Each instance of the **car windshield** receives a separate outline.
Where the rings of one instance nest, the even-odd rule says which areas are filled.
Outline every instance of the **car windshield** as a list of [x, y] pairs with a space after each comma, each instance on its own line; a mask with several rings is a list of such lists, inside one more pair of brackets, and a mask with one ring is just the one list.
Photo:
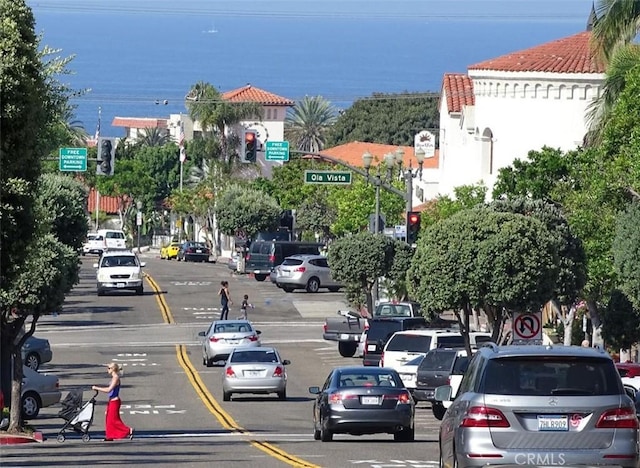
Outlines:
[[253, 331], [251, 325], [247, 322], [232, 322], [230, 323], [219, 323], [214, 325], [213, 333], [238, 333], [249, 332]]
[[411, 317], [411, 307], [405, 304], [386, 304], [376, 308], [374, 311], [374, 317], [383, 317], [387, 316], [400, 317]]
[[234, 351], [230, 358], [230, 362], [235, 363], [278, 363], [279, 361], [277, 354], [272, 350], [243, 350], [241, 351]]
[[113, 256], [103, 257], [101, 264], [102, 267], [111, 267], [134, 266], [138, 266], [137, 257], [129, 255], [125, 256]]
[[389, 342], [386, 349], [388, 351], [418, 352], [427, 352], [430, 348], [432, 336], [429, 336], [400, 333], [393, 336]]
[[355, 372], [345, 371], [340, 373], [339, 379], [340, 387], [369, 387], [373, 386], [390, 387], [402, 387], [402, 383], [391, 372], [365, 372], [357, 371]]
[[490, 359], [486, 367], [483, 378], [483, 393], [509, 395], [566, 396], [615, 395], [622, 392], [614, 365], [609, 359], [600, 359], [576, 357], [571, 358], [551, 356], [528, 356], [526, 357]]
[[420, 366], [420, 371], [440, 371], [445, 370], [449, 371], [451, 368], [457, 352], [455, 351], [436, 351], [434, 350], [427, 353]]

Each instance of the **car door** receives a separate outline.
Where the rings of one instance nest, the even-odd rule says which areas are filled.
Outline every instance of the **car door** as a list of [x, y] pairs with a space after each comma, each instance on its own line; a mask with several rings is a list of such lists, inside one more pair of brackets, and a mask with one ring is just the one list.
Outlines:
[[327, 410], [327, 406], [328, 398], [327, 393], [331, 387], [331, 383], [333, 379], [333, 370], [328, 376], [324, 383], [320, 393], [316, 397], [316, 401], [314, 405], [314, 420], [317, 424], [319, 428], [323, 417]]
[[326, 287], [331, 286], [331, 282], [328, 265], [325, 258], [319, 259], [315, 259], [313, 258], [309, 260], [309, 264], [313, 265], [313, 269], [315, 274], [320, 280], [321, 286]]

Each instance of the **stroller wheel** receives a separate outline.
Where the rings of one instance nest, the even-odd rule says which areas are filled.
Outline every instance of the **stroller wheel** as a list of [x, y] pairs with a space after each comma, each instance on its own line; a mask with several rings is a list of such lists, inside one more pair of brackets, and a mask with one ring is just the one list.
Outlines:
[[89, 442], [91, 438], [89, 434], [87, 433], [85, 434], [83, 434], [82, 439], [83, 442]]
[[66, 438], [64, 434], [60, 434], [57, 436], [57, 440], [59, 443], [63, 443], [66, 439]]

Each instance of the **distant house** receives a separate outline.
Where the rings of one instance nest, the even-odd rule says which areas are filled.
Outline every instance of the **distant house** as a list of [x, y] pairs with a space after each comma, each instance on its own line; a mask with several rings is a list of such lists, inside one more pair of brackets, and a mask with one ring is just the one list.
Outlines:
[[444, 74], [440, 104], [440, 155], [439, 193], [452, 195], [454, 187], [482, 182], [492, 190], [500, 168], [510, 166], [515, 159], [526, 159], [530, 150], [539, 150], [544, 146], [570, 150], [582, 145], [588, 129], [586, 114], [590, 104], [600, 96], [605, 77], [605, 66], [592, 51], [589, 44], [591, 34], [589, 25], [587, 31], [469, 66], [466, 74]]

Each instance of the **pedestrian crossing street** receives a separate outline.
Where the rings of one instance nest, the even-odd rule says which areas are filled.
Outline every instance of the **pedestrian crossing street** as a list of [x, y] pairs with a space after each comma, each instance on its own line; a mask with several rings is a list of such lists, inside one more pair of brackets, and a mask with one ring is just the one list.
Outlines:
[[[314, 351], [320, 358], [323, 370], [327, 372], [334, 367], [354, 365], [362, 365], [362, 358], [358, 357], [346, 358], [339, 355], [337, 342], [326, 342], [328, 344], [314, 347]], [[433, 415], [431, 409], [430, 404], [425, 402], [419, 402], [416, 408], [415, 421], [416, 432], [425, 435], [432, 436], [437, 440], [440, 423]]]

